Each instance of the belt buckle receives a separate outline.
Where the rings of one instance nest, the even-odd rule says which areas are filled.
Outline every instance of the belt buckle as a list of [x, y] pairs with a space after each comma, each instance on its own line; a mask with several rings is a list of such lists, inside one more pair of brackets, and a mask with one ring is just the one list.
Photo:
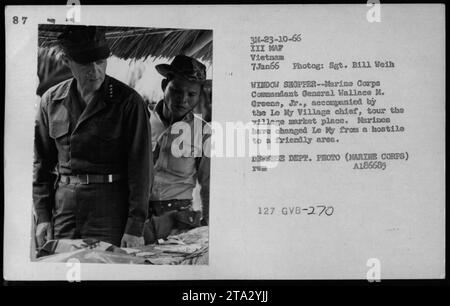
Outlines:
[[[89, 175], [77, 175], [77, 177], [79, 180], [79, 184], [85, 185], [89, 184]], [[84, 182], [82, 178], [81, 180], [81, 177], [85, 177], [86, 179]]]
[[114, 175], [111, 174], [107, 175], [107, 177], [108, 183], [112, 183], [113, 181], [113, 176]]

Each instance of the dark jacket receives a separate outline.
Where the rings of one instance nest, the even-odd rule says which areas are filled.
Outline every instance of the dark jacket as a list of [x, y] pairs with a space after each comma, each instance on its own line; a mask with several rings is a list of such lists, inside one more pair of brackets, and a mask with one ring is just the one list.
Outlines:
[[33, 200], [38, 223], [50, 221], [54, 204], [54, 187], [58, 174], [72, 175], [77, 174], [121, 174], [126, 178], [128, 187], [128, 214], [125, 233], [141, 236], [146, 217], [152, 179], [152, 157], [150, 135], [149, 114], [140, 95], [131, 88], [112, 77], [106, 76], [104, 82], [93, 100], [87, 105], [84, 113], [77, 98], [76, 80], [70, 79], [51, 88], [43, 95], [35, 123], [35, 150], [33, 184]]

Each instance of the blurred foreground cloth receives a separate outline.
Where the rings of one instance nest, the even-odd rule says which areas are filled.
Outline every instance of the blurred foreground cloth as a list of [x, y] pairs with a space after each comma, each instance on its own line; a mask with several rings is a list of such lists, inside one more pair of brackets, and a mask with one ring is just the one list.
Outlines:
[[201, 265], [208, 264], [208, 258], [209, 230], [208, 226], [203, 226], [173, 236], [169, 236], [167, 240], [159, 240], [157, 244], [153, 244], [138, 248], [131, 249], [127, 248], [121, 249], [111, 244], [93, 239], [80, 239], [72, 240], [68, 239], [52, 240], [48, 241], [38, 252], [37, 257], [37, 262], [66, 262], [71, 259], [76, 259], [83, 263], [111, 263], [134, 264], [178, 265], [180, 264], [187, 265]]

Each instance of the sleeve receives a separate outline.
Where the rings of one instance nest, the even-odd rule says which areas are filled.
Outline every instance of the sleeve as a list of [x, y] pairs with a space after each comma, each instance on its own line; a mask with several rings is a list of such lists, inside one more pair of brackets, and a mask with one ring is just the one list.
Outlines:
[[46, 107], [48, 103], [48, 95], [44, 95], [40, 103], [35, 120], [34, 156], [33, 167], [33, 204], [37, 219], [37, 224], [44, 222], [50, 222], [51, 219], [52, 209], [54, 205], [54, 184], [56, 179], [55, 168], [57, 161], [57, 150], [54, 141], [49, 135], [49, 128]]
[[200, 187], [200, 196], [202, 204], [202, 212], [204, 221], [208, 224], [209, 222], [209, 207], [210, 185], [210, 134], [205, 134], [203, 141], [203, 156], [198, 158], [197, 163], [197, 171], [198, 175], [197, 177]]
[[131, 98], [125, 109], [126, 127], [128, 152], [127, 163], [127, 168], [129, 196], [128, 198], [129, 206], [128, 216], [125, 233], [139, 237], [143, 235], [144, 223], [147, 217], [151, 186], [153, 179], [153, 169], [151, 145], [151, 131], [149, 119], [149, 115], [144, 102], [136, 92]]

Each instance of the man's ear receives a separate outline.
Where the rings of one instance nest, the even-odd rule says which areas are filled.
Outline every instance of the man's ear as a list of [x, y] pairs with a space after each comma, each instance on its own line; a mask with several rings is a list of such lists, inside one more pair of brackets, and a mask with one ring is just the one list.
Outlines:
[[166, 86], [167, 88], [167, 86], [169, 82], [169, 80], [165, 78], [165, 80], [164, 78], [161, 82], [161, 87], [164, 93]]

